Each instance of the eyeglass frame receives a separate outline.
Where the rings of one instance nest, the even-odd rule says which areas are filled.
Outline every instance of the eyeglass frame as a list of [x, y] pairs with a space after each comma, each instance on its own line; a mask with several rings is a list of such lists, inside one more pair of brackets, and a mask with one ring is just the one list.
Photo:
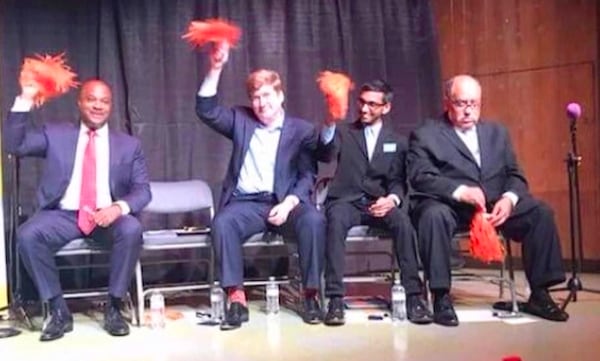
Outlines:
[[359, 108], [360, 108], [365, 105], [371, 109], [374, 109], [382, 107], [388, 104], [388, 102], [380, 103], [375, 102], [371, 101], [366, 101], [361, 98], [358, 98], [357, 101]]
[[449, 99], [450, 103], [451, 104], [458, 109], [465, 109], [469, 108], [477, 110], [481, 107], [481, 101], [477, 100], [473, 100], [453, 99]]

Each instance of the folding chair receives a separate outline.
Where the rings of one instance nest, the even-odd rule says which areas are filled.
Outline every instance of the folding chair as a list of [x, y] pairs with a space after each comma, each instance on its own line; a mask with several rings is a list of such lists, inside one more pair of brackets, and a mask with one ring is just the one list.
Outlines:
[[[177, 292], [187, 290], [194, 290], [209, 289], [213, 283], [214, 263], [214, 257], [209, 234], [210, 230], [207, 226], [203, 228], [189, 227], [188, 228], [174, 229], [146, 230], [143, 235], [143, 255], [153, 251], [186, 250], [192, 250], [207, 249], [209, 253], [209, 259], [199, 259], [193, 255], [188, 258], [178, 258], [174, 259], [148, 262], [140, 260], [136, 265], [135, 274], [138, 314], [138, 326], [144, 321], [144, 309], [146, 296], [155, 291], [162, 292]], [[152, 201], [144, 210], [145, 213], [171, 214], [204, 211], [208, 212], [210, 221], [214, 215], [214, 210], [212, 193], [207, 183], [201, 180], [189, 180], [185, 181], [159, 182], [150, 182]], [[190, 262], [196, 264], [206, 264], [208, 269], [208, 281], [203, 284], [173, 284], [144, 286], [143, 265], [149, 265], [181, 263]]]

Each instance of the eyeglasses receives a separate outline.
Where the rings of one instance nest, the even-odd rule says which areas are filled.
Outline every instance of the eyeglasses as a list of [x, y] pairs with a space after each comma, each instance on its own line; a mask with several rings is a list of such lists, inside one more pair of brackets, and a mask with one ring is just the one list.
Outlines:
[[470, 107], [472, 109], [479, 109], [479, 108], [481, 104], [479, 101], [473, 100], [467, 100], [455, 99], [450, 101], [451, 104], [455, 107], [459, 109], [465, 109]]
[[379, 103], [372, 101], [365, 101], [364, 99], [360, 98], [358, 100], [358, 104], [359, 108], [363, 107], [365, 105], [372, 109], [384, 106], [388, 103], [385, 102], [383, 103]]

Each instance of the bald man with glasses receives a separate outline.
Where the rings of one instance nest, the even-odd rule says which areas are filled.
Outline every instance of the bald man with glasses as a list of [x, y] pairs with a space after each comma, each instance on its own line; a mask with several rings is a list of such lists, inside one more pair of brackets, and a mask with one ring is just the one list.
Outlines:
[[481, 86], [476, 79], [468, 75], [458, 75], [446, 82], [444, 100], [445, 113], [441, 119], [428, 122], [411, 134], [409, 142], [408, 172], [409, 181], [415, 192], [411, 197], [415, 206], [411, 213], [417, 233], [424, 268], [434, 300], [434, 322], [446, 326], [455, 326], [459, 324], [450, 295], [450, 267], [451, 237], [457, 229], [466, 228], [477, 209], [484, 210], [489, 221], [509, 239], [522, 243], [524, 270], [532, 292], [524, 311], [552, 321], [566, 321], [569, 314], [558, 308], [546, 289], [565, 280], [558, 234], [552, 211], [546, 204], [532, 197], [528, 189], [527, 181], [518, 164], [507, 129], [502, 125], [480, 119], [481, 101]]

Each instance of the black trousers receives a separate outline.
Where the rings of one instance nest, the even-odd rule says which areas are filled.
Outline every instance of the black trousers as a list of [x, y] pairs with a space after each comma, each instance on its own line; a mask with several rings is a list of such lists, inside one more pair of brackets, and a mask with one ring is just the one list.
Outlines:
[[[546, 288], [565, 281], [565, 276], [562, 261], [560, 243], [552, 209], [544, 203], [529, 197], [525, 202], [519, 201], [511, 215], [499, 229], [507, 239], [522, 243], [523, 266], [531, 289]], [[450, 269], [451, 239], [458, 227], [469, 223], [473, 213], [473, 209], [458, 206], [453, 208], [448, 204], [432, 199], [426, 199], [419, 202], [412, 213], [414, 225], [417, 230], [419, 247], [425, 273], [429, 281], [429, 289], [451, 289]]]
[[[54, 210], [43, 210], [38, 212], [17, 229], [17, 247], [24, 266], [35, 283], [42, 300], [46, 301], [54, 297], [62, 294], [58, 271], [54, 254], [71, 240], [84, 236], [77, 226], [77, 215], [76, 211]], [[142, 245], [142, 227], [138, 219], [130, 215], [120, 216], [109, 228], [96, 227], [88, 237], [109, 244], [111, 249], [110, 258], [109, 293], [113, 296], [121, 298], [125, 296], [133, 275], [135, 265], [139, 258]]]
[[299, 258], [302, 275], [302, 282], [304, 287], [318, 289], [319, 287], [323, 261], [325, 230], [325, 217], [313, 205], [301, 203], [290, 213], [287, 222], [277, 228], [267, 221], [269, 211], [276, 203], [272, 197], [259, 197], [241, 196], [235, 197], [216, 214], [212, 226], [212, 240], [220, 273], [220, 280], [222, 287], [242, 286], [243, 282], [243, 252], [242, 245], [251, 235], [268, 230], [277, 232], [295, 239], [298, 245]]
[[367, 213], [369, 201], [359, 200], [351, 202], [334, 200], [328, 202], [326, 210], [328, 226], [327, 230], [325, 278], [326, 282], [325, 292], [327, 297], [343, 296], [345, 292], [343, 280], [345, 269], [345, 251], [347, 234], [349, 229], [357, 225], [366, 225], [384, 228], [390, 231], [393, 239], [393, 250], [396, 256], [401, 272], [401, 282], [408, 294], [417, 294], [422, 292], [422, 284], [418, 274], [418, 267], [413, 228], [408, 215], [403, 209], [395, 208], [384, 217], [380, 218], [373, 217]]

